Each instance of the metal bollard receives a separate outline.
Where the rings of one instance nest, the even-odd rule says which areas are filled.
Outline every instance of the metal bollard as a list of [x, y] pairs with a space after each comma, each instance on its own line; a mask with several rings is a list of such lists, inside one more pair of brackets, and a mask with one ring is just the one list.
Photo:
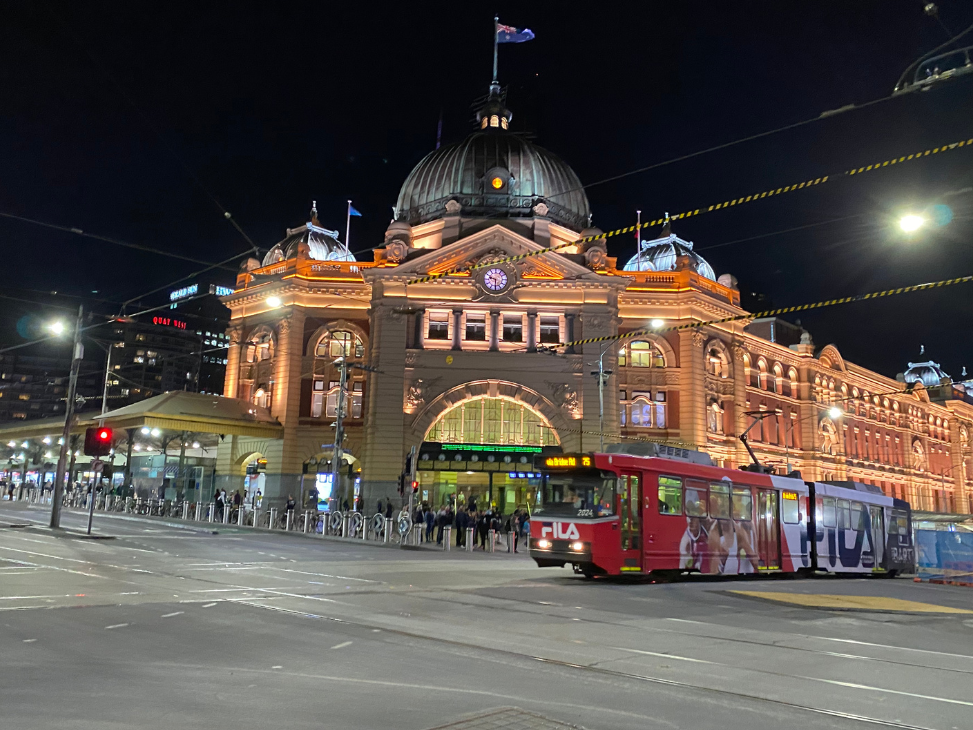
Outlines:
[[[361, 537], [363, 541], [367, 540], [369, 526], [369, 522], [367, 519], [363, 521], [362, 528]], [[364, 513], [363, 516], [364, 518]]]
[[246, 512], [245, 505], [241, 504], [238, 509], [238, 517], [237, 522], [238, 526], [245, 526], [245, 518]]
[[388, 543], [391, 539], [391, 534], [393, 527], [393, 520], [390, 518], [386, 518], [385, 523], [385, 527], [384, 542]]
[[466, 527], [466, 537], [465, 548], [467, 552], [472, 552], [474, 547], [474, 527]]
[[269, 529], [274, 529], [276, 521], [277, 513], [277, 508], [270, 508], [269, 513], [269, 523], [268, 525]]
[[256, 508], [253, 508], [252, 513], [253, 517], [251, 527], [259, 527], [260, 510]]
[[451, 540], [452, 526], [448, 525], [444, 527], [443, 544], [443, 550], [448, 551], [452, 548], [450, 547]]
[[341, 530], [341, 537], [347, 537], [351, 536], [351, 526], [352, 528], [351, 520], [351, 516], [348, 512], [343, 515]]
[[422, 525], [417, 524], [413, 525], [412, 532], [412, 540], [414, 545], [419, 546], [422, 540], [423, 529]]
[[197, 501], [195, 505], [194, 518], [195, 521], [202, 521], [202, 501]]
[[507, 551], [510, 555], [513, 553], [514, 537], [514, 532], [510, 531], [506, 531], [506, 540]]
[[303, 528], [302, 532], [306, 534], [309, 530], [309, 524], [310, 512], [305, 510], [303, 517]]
[[216, 507], [215, 503], [210, 503], [207, 508], [208, 514], [208, 521], [211, 523], [215, 522]]
[[285, 531], [290, 531], [292, 528], [293, 510], [286, 510], [285, 521]]
[[493, 529], [488, 530], [489, 552], [494, 552], [495, 550], [496, 531]]

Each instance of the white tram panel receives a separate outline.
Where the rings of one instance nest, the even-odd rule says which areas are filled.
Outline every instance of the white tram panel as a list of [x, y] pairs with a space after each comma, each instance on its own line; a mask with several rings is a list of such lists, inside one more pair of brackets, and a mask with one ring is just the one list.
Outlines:
[[879, 487], [849, 481], [840, 486], [835, 483], [815, 483], [815, 533], [818, 569], [838, 573], [869, 573], [884, 570], [888, 522], [894, 499], [884, 495]]

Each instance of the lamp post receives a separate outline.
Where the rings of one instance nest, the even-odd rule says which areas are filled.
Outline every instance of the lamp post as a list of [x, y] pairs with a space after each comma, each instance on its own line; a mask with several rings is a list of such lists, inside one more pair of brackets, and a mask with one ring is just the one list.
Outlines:
[[60, 528], [61, 505], [64, 487], [64, 479], [71, 439], [70, 438], [74, 417], [77, 382], [80, 365], [83, 355], [83, 346], [81, 342], [81, 335], [83, 320], [83, 304], [79, 308], [73, 336], [72, 351], [72, 359], [65, 411], [65, 417], [60, 444], [60, 451], [55, 474], [55, 482], [52, 497], [52, 506], [50, 524], [51, 528]]
[[604, 387], [613, 371], [604, 369], [604, 357], [608, 350], [617, 346], [617, 342], [611, 340], [602, 350], [599, 356], [598, 363], [598, 369], [590, 373], [598, 378], [599, 410], [599, 425], [600, 451], [604, 452], [605, 448], [604, 435]]

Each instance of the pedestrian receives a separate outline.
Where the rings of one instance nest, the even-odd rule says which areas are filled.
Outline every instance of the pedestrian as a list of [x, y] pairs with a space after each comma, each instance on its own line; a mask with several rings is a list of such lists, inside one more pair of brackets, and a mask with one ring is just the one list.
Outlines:
[[347, 513], [348, 512], [350, 511], [350, 506], [348, 501], [346, 497], [343, 501], [343, 511]]
[[488, 534], [490, 521], [490, 513], [488, 511], [481, 514], [477, 522], [478, 539], [481, 549], [486, 550], [486, 543], [488, 538]]
[[456, 547], [463, 547], [465, 544], [465, 535], [467, 523], [467, 513], [461, 505], [456, 512]]
[[436, 537], [438, 546], [442, 544], [443, 534], [447, 519], [446, 516], [446, 510], [445, 506], [442, 506], [436, 516], [437, 535]]
[[387, 500], [385, 515], [387, 519], [391, 519], [393, 515], [393, 507], [391, 499]]
[[213, 498], [215, 505], [215, 514], [218, 521], [223, 522], [223, 514], [225, 502], [222, 492], [217, 489], [214, 494]]
[[383, 504], [381, 499], [380, 498], [377, 502], [377, 507], [376, 512], [377, 514], [381, 514], [384, 512], [383, 508]]
[[424, 519], [426, 528], [425, 533], [425, 540], [431, 543], [435, 524], [435, 514], [427, 504], [425, 512]]
[[307, 507], [310, 509], [317, 510], [318, 505], [319, 493], [316, 486], [312, 485], [309, 491], [308, 496], [308, 502]]

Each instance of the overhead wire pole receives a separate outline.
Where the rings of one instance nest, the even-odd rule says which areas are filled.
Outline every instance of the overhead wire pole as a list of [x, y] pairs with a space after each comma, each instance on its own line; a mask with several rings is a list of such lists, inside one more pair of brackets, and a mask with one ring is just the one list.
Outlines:
[[72, 352], [72, 359], [65, 410], [65, 417], [60, 446], [60, 451], [55, 476], [55, 482], [52, 497], [50, 528], [60, 528], [61, 502], [63, 498], [65, 469], [71, 438], [71, 433], [74, 417], [77, 382], [80, 365], [83, 355], [83, 346], [81, 342], [81, 337], [83, 321], [83, 304], [78, 308], [78, 315], [73, 337]]

